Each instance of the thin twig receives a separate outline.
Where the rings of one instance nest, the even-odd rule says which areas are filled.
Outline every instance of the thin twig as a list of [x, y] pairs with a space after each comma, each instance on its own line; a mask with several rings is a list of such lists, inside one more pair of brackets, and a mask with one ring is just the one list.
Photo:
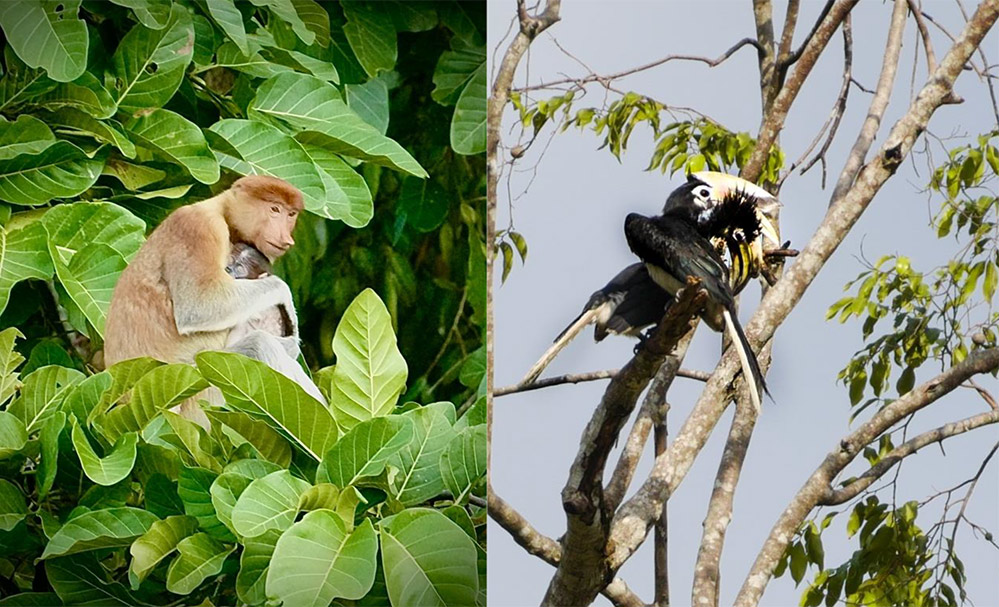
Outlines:
[[[494, 389], [494, 396], [501, 396], [541, 389], [557, 385], [572, 384], [607, 379], [613, 379], [620, 369], [607, 370], [575, 374], [567, 374], [540, 379], [528, 384], [516, 384]], [[704, 371], [681, 369], [676, 374], [677, 376], [700, 381], [706, 381], [710, 374]]]

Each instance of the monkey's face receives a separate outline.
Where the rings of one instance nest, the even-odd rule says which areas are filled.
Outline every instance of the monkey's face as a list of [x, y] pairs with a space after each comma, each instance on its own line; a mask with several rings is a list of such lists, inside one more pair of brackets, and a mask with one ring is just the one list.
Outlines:
[[264, 201], [259, 201], [256, 211], [258, 215], [257, 229], [249, 240], [255, 247], [272, 261], [280, 257], [295, 243], [292, 234], [297, 222], [299, 211], [279, 202]]
[[252, 244], [272, 262], [285, 253], [295, 242], [292, 236], [299, 214], [303, 208], [302, 196], [298, 189], [285, 181], [271, 177], [252, 175], [237, 180], [232, 187], [234, 204], [230, 205], [228, 220], [231, 228], [236, 234], [239, 240]]

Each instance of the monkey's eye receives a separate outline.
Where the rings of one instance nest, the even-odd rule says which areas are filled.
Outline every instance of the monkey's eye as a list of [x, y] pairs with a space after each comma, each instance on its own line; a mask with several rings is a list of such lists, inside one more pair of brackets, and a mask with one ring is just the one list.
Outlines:
[[289, 212], [289, 216], [290, 218], [294, 218], [297, 217], [298, 213], [299, 212], [294, 210]]
[[278, 205], [273, 205], [270, 207], [270, 211], [274, 214], [279, 214], [281, 209]]

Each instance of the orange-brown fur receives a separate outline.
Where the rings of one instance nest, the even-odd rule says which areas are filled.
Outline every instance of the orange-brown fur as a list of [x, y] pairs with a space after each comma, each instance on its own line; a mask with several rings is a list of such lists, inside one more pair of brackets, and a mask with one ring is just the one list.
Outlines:
[[[105, 329], [105, 364], [109, 366], [119, 361], [140, 356], [148, 356], [167, 362], [192, 362], [195, 354], [204, 350], [225, 348], [228, 332], [252, 312], [249, 308], [271, 306], [291, 299], [286, 285], [274, 276], [254, 280], [236, 280], [225, 271], [232, 244], [240, 242], [252, 244], [273, 261], [295, 243], [290, 234], [303, 207], [301, 192], [281, 179], [263, 176], [248, 176], [237, 180], [231, 188], [214, 197], [176, 210], [157, 227], [122, 274], [112, 296]], [[191, 322], [177, 329], [182, 316]]]

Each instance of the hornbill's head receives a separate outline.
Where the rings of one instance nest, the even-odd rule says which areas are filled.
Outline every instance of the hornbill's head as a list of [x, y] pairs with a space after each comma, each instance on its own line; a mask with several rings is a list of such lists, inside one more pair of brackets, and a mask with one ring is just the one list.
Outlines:
[[[731, 275], [734, 290], [738, 293], [751, 276], [758, 275], [764, 266], [763, 247], [765, 240], [769, 240], [773, 247], [780, 247], [779, 235], [774, 224], [770, 218], [780, 205], [776, 197], [757, 185], [735, 176], [713, 171], [702, 171], [688, 175], [688, 181], [670, 194], [663, 208], [663, 214], [684, 215], [688, 220], [696, 222], [702, 234], [712, 239], [720, 247], [727, 247], [732, 258], [733, 271]], [[744, 210], [748, 205], [755, 209], [755, 221], [744, 212], [737, 212], [736, 207]], [[740, 217], [747, 220], [744, 224], [736, 220]]]

